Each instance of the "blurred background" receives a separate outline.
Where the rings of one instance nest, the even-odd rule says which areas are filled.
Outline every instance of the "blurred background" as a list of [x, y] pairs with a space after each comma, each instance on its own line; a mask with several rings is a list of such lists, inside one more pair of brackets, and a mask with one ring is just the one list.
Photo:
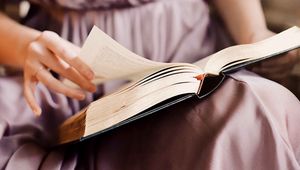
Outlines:
[[[300, 0], [261, 0], [263, 7], [267, 23], [269, 28], [275, 32], [279, 32], [292, 26], [296, 25], [300, 27], [300, 9], [299, 11], [300, 4]], [[17, 20], [21, 20], [24, 16], [25, 17], [30, 7], [29, 3], [26, 1], [22, 1], [19, 4], [19, 0], [10, 0], [10, 5], [3, 6], [5, 0], [0, 0], [0, 9], [5, 11], [13, 18]], [[292, 75], [288, 78], [288, 82], [285, 86], [288, 88], [300, 99], [300, 64], [294, 69], [294, 70]]]

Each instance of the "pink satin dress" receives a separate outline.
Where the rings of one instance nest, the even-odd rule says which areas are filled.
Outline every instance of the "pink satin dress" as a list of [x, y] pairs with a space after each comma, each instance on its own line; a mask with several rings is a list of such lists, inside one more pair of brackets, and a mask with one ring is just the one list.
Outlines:
[[[191, 99], [129, 124], [81, 143], [56, 147], [49, 147], [53, 144], [56, 128], [61, 122], [107, 90], [113, 90], [116, 85], [108, 84], [101, 88], [97, 94], [90, 95], [86, 101], [80, 102], [52, 92], [42, 85], [38, 86], [37, 98], [43, 109], [43, 115], [36, 119], [23, 98], [22, 75], [9, 75], [0, 77], [0, 169], [17, 170], [56, 169], [145, 170], [262, 170], [293, 170], [300, 169], [300, 135], [298, 130], [300, 126], [300, 104], [297, 98], [281, 85], [246, 71], [240, 71], [229, 76], [219, 88], [211, 95], [201, 100]], [[192, 62], [204, 57], [228, 45], [222, 25], [211, 17], [206, 2], [199, 0], [34, 0], [31, 15], [26, 21], [25, 25], [41, 30], [51, 30], [57, 32], [64, 38], [78, 45], [82, 44], [92, 26], [96, 25], [126, 47], [138, 54], [153, 60], [167, 62]]]

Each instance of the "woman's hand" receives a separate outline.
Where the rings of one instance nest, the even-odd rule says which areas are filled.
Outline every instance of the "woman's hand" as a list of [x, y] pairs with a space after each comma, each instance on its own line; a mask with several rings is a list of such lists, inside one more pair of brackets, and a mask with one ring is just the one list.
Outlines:
[[38, 81], [47, 86], [50, 89], [56, 92], [61, 93], [67, 96], [81, 100], [85, 98], [85, 95], [82, 90], [76, 89], [71, 88], [65, 85], [60, 81], [55, 78], [48, 70], [51, 70], [72, 81], [80, 86], [81, 88], [91, 92], [95, 92], [96, 88], [91, 82], [94, 76], [93, 72], [86, 64], [82, 62], [78, 56], [79, 48], [76, 46], [66, 41], [59, 37], [56, 33], [49, 31], [44, 31], [33, 41], [28, 44], [26, 56], [24, 60], [24, 94], [27, 101], [33, 111], [37, 115], [41, 115], [41, 109], [37, 103], [34, 96], [35, 87]]
[[[299, 56], [299, 50], [294, 50], [289, 52], [288, 52], [277, 57], [274, 57], [267, 60], [265, 60], [255, 65], [251, 68], [251, 70], [265, 77], [278, 82], [284, 84], [286, 79], [291, 73], [294, 67], [299, 61], [300, 57]], [[250, 43], [259, 41], [274, 35], [276, 34], [268, 30], [260, 31], [261, 32], [254, 34], [251, 38]]]
[[[228, 29], [230, 34], [237, 44], [253, 43], [265, 39], [275, 34], [268, 30], [265, 19], [260, 0], [253, 0], [249, 1], [239, 0], [214, 0], [213, 3], [218, 11], [220, 15], [223, 19]], [[286, 54], [267, 60], [266, 60], [253, 67], [253, 71], [266, 77], [273, 80], [280, 82], [290, 74], [293, 68], [299, 59], [298, 55], [296, 51], [292, 51]]]
[[299, 57], [298, 50], [294, 50], [274, 58], [269, 59], [261, 62], [253, 67], [251, 70], [254, 72], [272, 80], [276, 81], [283, 84], [286, 79], [291, 73], [294, 67], [299, 61]]

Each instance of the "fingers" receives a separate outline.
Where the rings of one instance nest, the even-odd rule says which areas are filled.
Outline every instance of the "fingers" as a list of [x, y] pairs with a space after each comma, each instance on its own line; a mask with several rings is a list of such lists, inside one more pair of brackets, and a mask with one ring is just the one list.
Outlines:
[[39, 81], [49, 88], [51, 90], [56, 92], [61, 93], [69, 97], [74, 98], [81, 100], [85, 98], [85, 94], [81, 90], [68, 87], [54, 77], [46, 68], [49, 68], [64, 77], [72, 81], [77, 84], [82, 88], [91, 92], [97, 91], [94, 84], [92, 84], [90, 80], [94, 78], [94, 74], [90, 68], [83, 62], [77, 57], [76, 52], [78, 52], [79, 48], [62, 39], [56, 34], [54, 32], [46, 31], [39, 36], [39, 38], [29, 44], [28, 47], [24, 64], [24, 95], [29, 105], [33, 111], [37, 116], [41, 114], [41, 109], [36, 101], [34, 96], [34, 92], [37, 82]]
[[79, 73], [79, 72], [59, 58], [55, 56], [48, 50], [44, 48], [41, 48], [40, 50], [42, 54], [36, 54], [39, 55], [44, 55], [41, 58], [42, 63], [52, 70], [66, 78], [72, 81], [77, 84], [82, 88], [86, 90], [91, 92], [95, 92], [96, 88], [94, 84], [93, 84]]
[[288, 68], [284, 70], [276, 69], [278, 70], [273, 69], [269, 69], [269, 70], [265, 68], [256, 68], [251, 71], [253, 71], [258, 74], [262, 75], [262, 76], [270, 79], [273, 80], [277, 81], [285, 78], [291, 73], [292, 69]]
[[292, 71], [294, 67], [297, 63], [299, 59], [296, 49], [285, 54], [262, 62], [257, 65], [253, 66], [255, 67], [249, 68], [253, 71], [263, 76], [276, 81], [279, 81], [286, 78], [288, 76], [289, 76]]
[[87, 80], [72, 67], [66, 67], [68, 68], [63, 68], [57, 72], [63, 75], [65, 75], [64, 77], [70, 80], [78, 85], [82, 88], [86, 90], [91, 92], [95, 92], [96, 90], [96, 86], [94, 84]]
[[31, 73], [25, 72], [24, 75], [24, 95], [27, 102], [32, 110], [36, 116], [40, 116], [41, 112], [42, 112], [41, 109], [35, 99], [34, 93], [35, 91], [35, 87], [38, 80], [40, 81], [47, 86], [52, 90], [56, 92], [61, 93], [69, 97], [75, 98], [79, 100], [83, 100], [85, 98], [85, 94], [81, 91], [76, 89], [69, 88], [53, 77], [51, 73], [42, 66], [35, 75], [29, 74]]
[[52, 75], [49, 71], [45, 69], [41, 69], [37, 74], [36, 76], [38, 80], [44, 84], [52, 90], [56, 92], [61, 93], [69, 97], [75, 98], [81, 100], [82, 100], [85, 98], [85, 94], [81, 91], [77, 89], [70, 88], [65, 85], [55, 78]]
[[287, 65], [267, 66], [259, 65], [261, 66], [256, 66], [252, 68], [252, 71], [256, 72], [273, 73], [288, 72], [290, 72], [293, 68], [293, 66]]
[[51, 90], [56, 92], [61, 93], [69, 97], [75, 98], [79, 100], [83, 100], [85, 98], [85, 94], [81, 91], [77, 89], [70, 88], [65, 85], [61, 82], [52, 76], [52, 74], [42, 65], [38, 63], [34, 63], [36, 64], [32, 64], [30, 68], [24, 70], [24, 95], [27, 102], [32, 110], [36, 116], [40, 116], [41, 112], [42, 112], [41, 109], [35, 99], [34, 93], [35, 89], [35, 87], [38, 81], [42, 82], [45, 85]]
[[35, 116], [40, 116], [42, 111], [41, 110], [41, 109], [37, 103], [35, 99], [34, 93], [35, 89], [35, 85], [36, 83], [30, 78], [28, 74], [25, 73], [24, 76], [24, 95], [26, 100], [33, 112], [34, 112]]
[[295, 65], [298, 61], [299, 60], [299, 56], [297, 54], [297, 50], [292, 50], [294, 51], [291, 51], [283, 55], [273, 58], [270, 59], [262, 62], [261, 65], [261, 66], [266, 67], [287, 66], [291, 66]]
[[252, 68], [251, 70], [258, 74], [262, 75], [264, 77], [268, 78], [272, 80], [278, 81], [283, 79], [287, 77], [292, 72], [293, 68], [293, 67], [286, 65], [284, 66], [277, 66], [271, 67], [257, 66]]
[[39, 40], [40, 41], [43, 43], [47, 44], [47, 46], [52, 52], [60, 57], [69, 64], [77, 70], [81, 74], [86, 78], [89, 80], [93, 79], [94, 78], [94, 74], [92, 70], [83, 62], [82, 61], [72, 49], [68, 48], [67, 43], [56, 34], [56, 33], [48, 31], [44, 31], [40, 37]]

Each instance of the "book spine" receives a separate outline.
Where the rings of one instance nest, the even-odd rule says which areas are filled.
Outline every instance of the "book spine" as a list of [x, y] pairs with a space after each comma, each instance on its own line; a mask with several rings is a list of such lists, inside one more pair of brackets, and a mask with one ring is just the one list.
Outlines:
[[205, 74], [205, 75], [199, 86], [197, 93], [198, 98], [201, 99], [209, 95], [213, 92], [221, 85], [224, 80], [226, 76], [225, 74], [221, 73], [218, 76], [214, 75]]

